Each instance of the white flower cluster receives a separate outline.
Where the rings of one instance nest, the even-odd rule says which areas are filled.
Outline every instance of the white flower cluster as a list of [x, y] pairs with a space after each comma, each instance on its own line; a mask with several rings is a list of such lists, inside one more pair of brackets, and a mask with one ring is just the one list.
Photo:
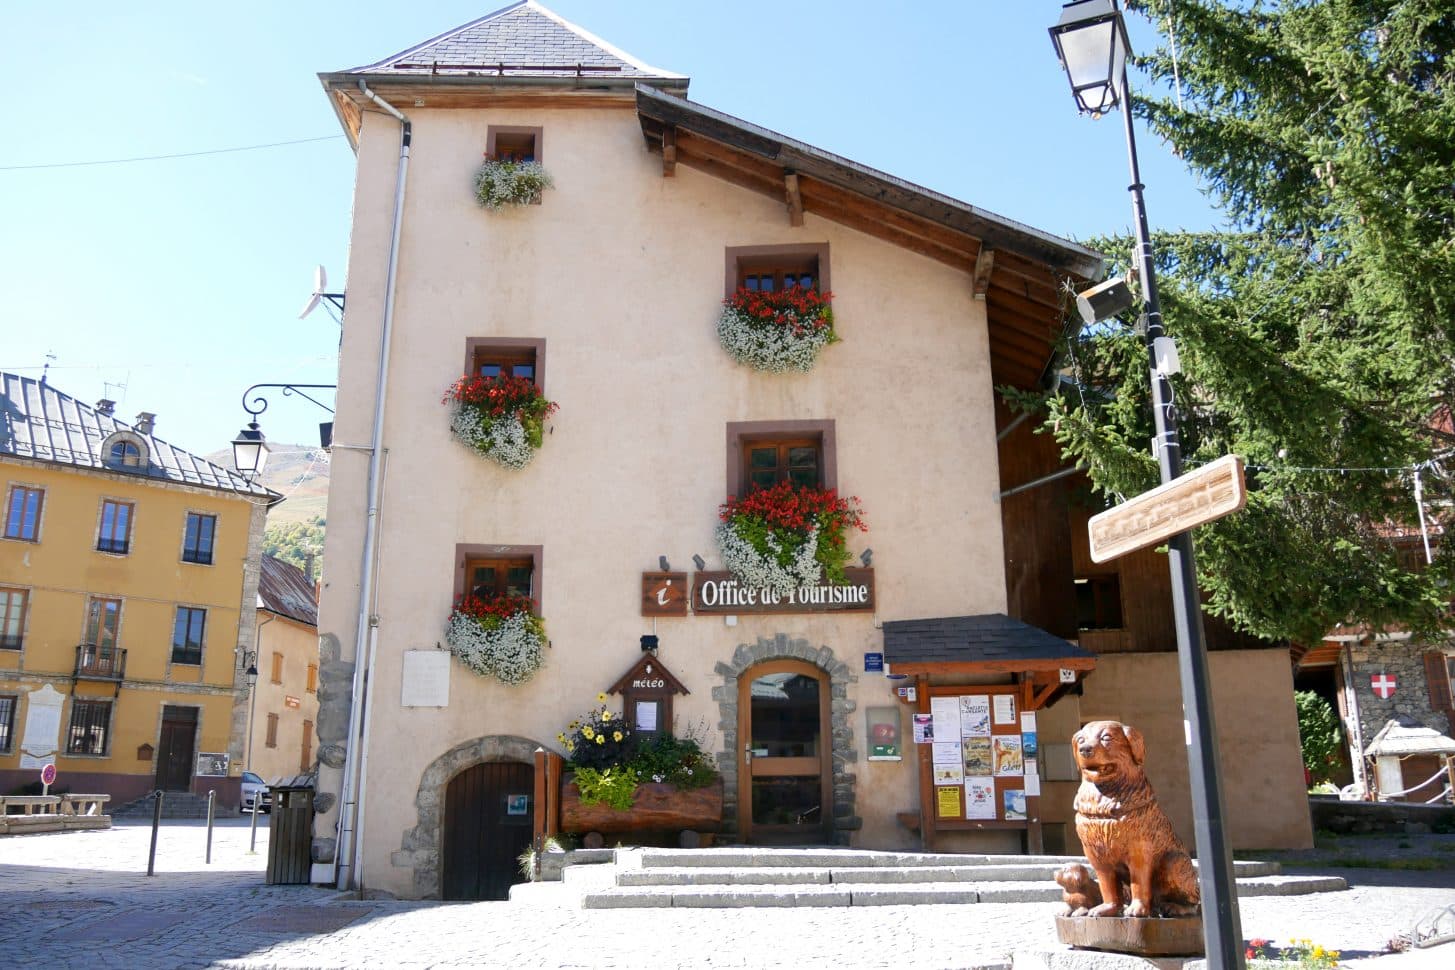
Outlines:
[[536, 449], [530, 445], [523, 424], [517, 416], [492, 418], [473, 408], [456, 404], [451, 417], [451, 429], [457, 438], [489, 458], [506, 467], [517, 469], [524, 468], [533, 459]]
[[544, 644], [529, 622], [528, 614], [518, 613], [506, 619], [493, 629], [486, 630], [477, 619], [455, 611], [447, 624], [445, 639], [452, 653], [470, 668], [480, 674], [495, 677], [507, 685], [515, 686], [525, 683], [544, 665]]
[[521, 205], [531, 203], [538, 199], [543, 189], [553, 185], [551, 177], [539, 163], [486, 160], [475, 175], [476, 198], [479, 204], [493, 211], [498, 210], [507, 204]]
[[807, 540], [797, 551], [788, 567], [781, 566], [776, 555], [782, 548], [770, 533], [766, 540], [771, 553], [761, 553], [735, 530], [730, 521], [717, 525], [716, 536], [720, 552], [729, 571], [744, 585], [754, 588], [767, 589], [784, 596], [802, 587], [817, 584], [822, 576], [822, 568], [815, 558], [819, 529], [816, 524], [809, 533]]
[[830, 329], [813, 330], [800, 336], [795, 334], [791, 327], [756, 325], [749, 316], [732, 307], [725, 307], [718, 321], [717, 332], [723, 348], [737, 361], [760, 370], [772, 372], [810, 371], [822, 348], [831, 342], [832, 333]]

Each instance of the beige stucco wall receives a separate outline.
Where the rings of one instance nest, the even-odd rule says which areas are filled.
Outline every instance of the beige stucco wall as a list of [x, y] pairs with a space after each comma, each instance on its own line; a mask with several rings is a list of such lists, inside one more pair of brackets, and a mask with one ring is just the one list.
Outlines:
[[[968, 275], [809, 214], [802, 228], [790, 228], [784, 205], [681, 166], [670, 180], [644, 147], [634, 111], [560, 110], [417, 111], [401, 253], [386, 427], [387, 469], [380, 519], [379, 638], [365, 829], [364, 882], [411, 895], [410, 872], [391, 866], [390, 855], [416, 821], [415, 792], [423, 766], [461, 740], [507, 733], [547, 743], [638, 657], [637, 639], [654, 625], [639, 615], [639, 576], [664, 554], [681, 570], [696, 552], [720, 569], [712, 534], [725, 483], [725, 426], [728, 421], [833, 418], [837, 424], [839, 486], [862, 499], [871, 531], [850, 541], [854, 552], [874, 547], [879, 615], [742, 617], [735, 627], [713, 616], [657, 621], [662, 658], [693, 692], [676, 703], [679, 724], [705, 721], [721, 745], [713, 668], [740, 644], [781, 633], [822, 645], [860, 672], [863, 652], [881, 648], [880, 620], [1005, 610], [996, 460], [984, 306], [973, 299]], [[401, 653], [439, 642], [450, 605], [456, 543], [542, 544], [541, 606], [553, 645], [546, 667], [529, 686], [508, 688], [453, 665], [448, 709], [399, 709]], [[837, 327], [843, 338], [808, 375], [761, 375], [733, 363], [718, 346], [715, 334], [726, 246], [828, 242]], [[525, 471], [501, 470], [452, 440], [440, 395], [461, 370], [467, 337], [545, 337], [545, 392], [562, 407], [540, 454]], [[367, 114], [360, 149], [336, 442], [363, 446], [369, 439], [398, 136], [395, 122]], [[367, 454], [335, 450], [320, 631], [338, 635], [345, 659], [353, 654]], [[544, 125], [544, 161], [556, 180], [541, 205], [490, 214], [472, 203], [471, 180], [490, 124]], [[863, 842], [902, 842], [878, 817], [915, 806], [912, 766], [855, 764]], [[878, 675], [861, 675], [850, 689], [856, 752], [864, 758], [862, 705], [888, 699], [890, 689]], [[335, 810], [315, 830], [330, 836]]]
[[[318, 700], [316, 690], [308, 690], [308, 667], [318, 665], [318, 641], [316, 628], [264, 610], [257, 610], [257, 666], [259, 673], [254, 689], [256, 696], [251, 714], [250, 746], [247, 752], [250, 769], [268, 781], [288, 778], [308, 770], [316, 759], [318, 745], [312, 731], [317, 719]], [[267, 746], [268, 714], [278, 715], [275, 746]], [[274, 683], [272, 677], [274, 652], [282, 653], [283, 659], [280, 682]], [[307, 746], [309, 755], [306, 766], [303, 760], [305, 725], [308, 733]]]
[[[1280, 650], [1214, 651], [1209, 658], [1226, 815], [1227, 838], [1232, 849], [1303, 848], [1313, 845], [1292, 693], [1291, 670], [1286, 653]], [[1180, 835], [1190, 848], [1193, 844], [1191, 802], [1176, 653], [1103, 654], [1093, 675], [1087, 678], [1080, 704], [1081, 722], [1111, 718], [1140, 728], [1147, 741], [1147, 774]]]

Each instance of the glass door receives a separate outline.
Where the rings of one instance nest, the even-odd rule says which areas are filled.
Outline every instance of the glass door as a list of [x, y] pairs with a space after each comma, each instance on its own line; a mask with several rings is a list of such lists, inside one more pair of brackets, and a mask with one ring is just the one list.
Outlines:
[[744, 673], [739, 680], [739, 738], [742, 745], [739, 770], [739, 829], [743, 840], [787, 844], [825, 843], [831, 818], [831, 733], [829, 727], [829, 685], [826, 673], [805, 662], [784, 660], [757, 665]]

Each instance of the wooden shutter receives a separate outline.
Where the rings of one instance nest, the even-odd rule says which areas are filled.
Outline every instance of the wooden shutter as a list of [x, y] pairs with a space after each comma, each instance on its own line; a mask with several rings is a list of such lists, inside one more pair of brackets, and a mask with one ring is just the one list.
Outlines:
[[1450, 735], [1455, 737], [1455, 708], [1452, 704], [1451, 686], [1448, 677], [1444, 653], [1437, 651], [1427, 651], [1423, 655], [1427, 688], [1431, 707], [1436, 713], [1445, 715]]

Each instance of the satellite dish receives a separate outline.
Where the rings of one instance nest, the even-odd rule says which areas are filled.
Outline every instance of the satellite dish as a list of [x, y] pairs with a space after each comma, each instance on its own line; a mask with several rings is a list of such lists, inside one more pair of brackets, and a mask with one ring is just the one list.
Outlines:
[[307, 318], [319, 304], [326, 287], [326, 271], [322, 265], [317, 265], [315, 273], [313, 290], [299, 316], [300, 320]]

